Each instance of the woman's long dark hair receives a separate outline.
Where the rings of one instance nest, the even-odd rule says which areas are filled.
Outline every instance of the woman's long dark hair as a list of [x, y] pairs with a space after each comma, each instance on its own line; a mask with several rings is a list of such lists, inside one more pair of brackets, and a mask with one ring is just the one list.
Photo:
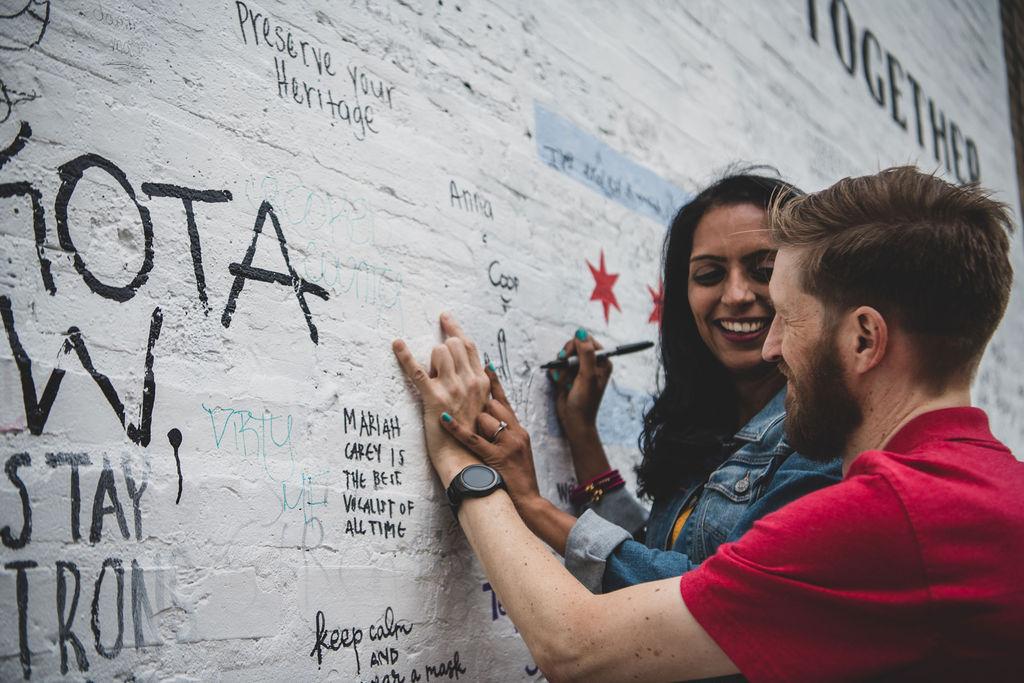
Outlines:
[[767, 209], [777, 193], [787, 197], [803, 194], [796, 187], [776, 178], [755, 174], [767, 167], [750, 167], [724, 177], [705, 189], [680, 209], [673, 220], [663, 247], [664, 292], [660, 341], [661, 362], [664, 375], [664, 385], [644, 419], [644, 426], [638, 442], [644, 457], [637, 469], [640, 494], [655, 497], [671, 494], [688, 483], [705, 477], [722, 463], [722, 443], [737, 431], [738, 401], [733, 382], [722, 364], [715, 358], [699, 336], [688, 300], [689, 263], [695, 230], [706, 212], [714, 207], [749, 204]]

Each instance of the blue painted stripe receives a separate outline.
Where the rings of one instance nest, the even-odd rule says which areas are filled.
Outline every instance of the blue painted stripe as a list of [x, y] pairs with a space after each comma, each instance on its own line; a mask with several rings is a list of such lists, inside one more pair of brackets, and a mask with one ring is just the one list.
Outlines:
[[633, 211], [647, 216], [667, 226], [679, 208], [690, 199], [690, 195], [634, 161], [535, 102], [535, 135], [539, 157], [545, 164], [587, 186], [593, 190]]

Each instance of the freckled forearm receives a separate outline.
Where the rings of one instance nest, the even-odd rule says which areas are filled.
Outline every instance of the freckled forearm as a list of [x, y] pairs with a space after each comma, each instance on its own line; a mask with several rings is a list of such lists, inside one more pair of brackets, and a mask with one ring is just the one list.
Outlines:
[[525, 526], [508, 496], [500, 491], [484, 498], [465, 501], [458, 518], [491, 583], [538, 664], [550, 680], [610, 683], [626, 680], [649, 681], [692, 679], [736, 673], [737, 669], [691, 616], [679, 593], [677, 577], [643, 584], [604, 595], [592, 595]]
[[541, 660], [540, 652], [559, 652], [566, 634], [571, 632], [587, 601], [596, 598], [564, 569], [561, 563], [528, 529], [517, 513], [509, 497], [500, 491], [485, 498], [466, 501], [459, 513], [460, 522], [489, 579], [534, 656]]

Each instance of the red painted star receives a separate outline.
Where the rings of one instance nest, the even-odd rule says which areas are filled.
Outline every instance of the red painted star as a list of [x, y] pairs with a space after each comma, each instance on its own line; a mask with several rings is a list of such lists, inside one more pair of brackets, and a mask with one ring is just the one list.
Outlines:
[[648, 285], [647, 288], [653, 300], [654, 306], [648, 321], [650, 323], [657, 323], [660, 327], [662, 319], [662, 312], [664, 292], [663, 287], [663, 281], [659, 277], [659, 286], [657, 292]]
[[587, 264], [595, 280], [595, 286], [590, 298], [591, 301], [600, 301], [603, 307], [606, 324], [609, 320], [609, 311], [612, 306], [617, 310], [622, 311], [613, 292], [613, 287], [619, 276], [618, 274], [611, 274], [606, 271], [605, 260], [603, 248], [600, 253], [600, 269], [596, 268], [587, 260]]

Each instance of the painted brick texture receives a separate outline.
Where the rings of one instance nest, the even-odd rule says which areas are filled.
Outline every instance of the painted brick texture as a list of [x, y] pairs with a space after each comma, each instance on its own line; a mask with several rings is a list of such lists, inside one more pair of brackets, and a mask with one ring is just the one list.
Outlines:
[[[641, 3], [421, 2], [18, 2], [0, 4], [0, 136], [0, 299], [6, 335], [0, 343], [0, 447], [7, 474], [0, 484], [0, 678], [182, 680], [511, 681], [540, 676], [458, 530], [425, 458], [418, 404], [391, 357], [390, 340], [400, 336], [421, 351], [437, 339], [437, 314], [451, 309], [498, 368], [518, 412], [532, 432], [543, 492], [564, 504], [572, 473], [540, 365], [581, 325], [607, 344], [655, 338], [654, 305], [665, 210], [735, 163], [768, 163], [806, 190], [899, 163], [917, 163], [956, 181], [976, 180], [1015, 203], [1017, 186], [999, 3], [920, 0]], [[1001, 438], [1024, 454], [1024, 284], [1017, 280], [1011, 307], [978, 376], [975, 395]], [[620, 358], [599, 420], [615, 464], [631, 478], [639, 419], [657, 377], [654, 353]], [[600, 259], [614, 282], [615, 306], [590, 300]], [[1019, 231], [1012, 251], [1017, 272], [1024, 272]]]

